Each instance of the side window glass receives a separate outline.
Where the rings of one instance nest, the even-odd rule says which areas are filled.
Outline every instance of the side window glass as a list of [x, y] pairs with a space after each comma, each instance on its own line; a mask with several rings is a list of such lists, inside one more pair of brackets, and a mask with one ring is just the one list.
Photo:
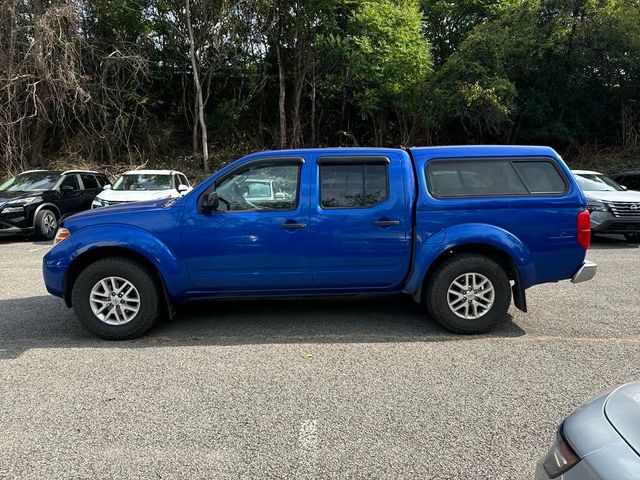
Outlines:
[[431, 162], [427, 167], [428, 171], [428, 179], [431, 192], [437, 197], [492, 196], [529, 194], [528, 190], [516, 172], [510, 160], [444, 160]]
[[66, 176], [65, 176], [63, 180], [60, 185], [60, 190], [79, 190], [79, 185], [76, 174], [71, 174]]
[[554, 165], [546, 161], [516, 161], [514, 166], [524, 181], [528, 189], [531, 193], [546, 194], [556, 194], [563, 193], [567, 187], [562, 177]]
[[220, 211], [265, 211], [292, 210], [298, 207], [298, 188], [301, 165], [297, 163], [290, 164], [278, 162], [260, 164], [233, 172], [218, 185], [216, 190], [220, 199]]
[[181, 183], [182, 184], [187, 186], [191, 186], [190, 185], [185, 175], [180, 174], [179, 176]]
[[388, 165], [380, 163], [331, 163], [327, 162], [320, 164], [320, 193], [321, 207], [326, 209], [341, 208], [368, 208], [380, 203], [388, 197]]
[[81, 174], [81, 179], [85, 190], [86, 189], [95, 189], [99, 188], [98, 183], [96, 179], [93, 175], [87, 174]]

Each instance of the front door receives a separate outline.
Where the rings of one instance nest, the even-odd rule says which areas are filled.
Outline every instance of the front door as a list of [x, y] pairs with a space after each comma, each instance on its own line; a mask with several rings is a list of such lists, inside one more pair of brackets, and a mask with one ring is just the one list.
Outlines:
[[254, 161], [239, 167], [218, 180], [202, 196], [214, 190], [218, 193], [220, 204], [217, 211], [206, 213], [199, 211], [197, 206], [193, 212], [186, 211], [183, 224], [183, 237], [184, 253], [191, 278], [197, 290], [223, 293], [252, 292], [276, 293], [280, 290], [305, 290], [311, 288], [309, 214], [308, 199], [308, 167], [300, 158], [278, 158]]
[[[403, 173], [403, 152], [386, 156], [358, 156], [320, 157], [317, 161], [315, 198], [311, 232], [313, 238], [312, 265], [314, 286], [319, 289], [345, 290], [352, 289], [384, 289], [400, 285], [407, 271], [410, 253], [410, 217]], [[408, 183], [409, 188], [413, 188], [413, 183]]]

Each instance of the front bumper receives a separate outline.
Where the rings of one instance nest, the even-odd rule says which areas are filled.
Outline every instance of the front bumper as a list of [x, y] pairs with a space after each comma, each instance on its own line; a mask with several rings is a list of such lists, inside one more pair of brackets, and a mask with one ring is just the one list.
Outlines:
[[597, 268], [597, 264], [588, 260], [585, 260], [582, 265], [579, 269], [574, 275], [571, 280], [572, 283], [578, 283], [590, 280], [596, 275]]
[[617, 217], [608, 212], [594, 212], [591, 213], [591, 228], [594, 233], [610, 233], [615, 234], [636, 233], [640, 233], [640, 215], [636, 216], [627, 216]]
[[[11, 223], [0, 217], [0, 237], [6, 236], [25, 235], [29, 235], [34, 234], [35, 230], [33, 226], [29, 226], [25, 227]], [[19, 220], [23, 220], [22, 216]], [[22, 222], [15, 222], [18, 223], [24, 223]]]

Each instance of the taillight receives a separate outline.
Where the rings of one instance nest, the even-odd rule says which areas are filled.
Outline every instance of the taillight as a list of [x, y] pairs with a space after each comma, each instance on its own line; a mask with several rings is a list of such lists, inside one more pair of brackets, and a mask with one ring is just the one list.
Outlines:
[[578, 244], [584, 248], [584, 249], [588, 249], [590, 245], [591, 234], [590, 215], [588, 210], [583, 210], [578, 214], [577, 219], [577, 238]]

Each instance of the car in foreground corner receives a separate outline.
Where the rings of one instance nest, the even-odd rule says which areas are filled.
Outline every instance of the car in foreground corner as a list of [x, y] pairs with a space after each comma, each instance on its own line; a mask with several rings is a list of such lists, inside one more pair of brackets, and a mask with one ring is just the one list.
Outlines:
[[187, 178], [183, 173], [173, 170], [134, 170], [123, 173], [115, 182], [112, 187], [108, 186], [96, 196], [92, 203], [91, 208], [98, 208], [129, 203], [177, 198], [191, 191], [192, 188]]
[[85, 170], [51, 171], [47, 170], [34, 170], [21, 173], [0, 185], [0, 236], [19, 235], [34, 235], [40, 239], [49, 240], [54, 237], [59, 221], [62, 216], [89, 209], [94, 198], [109, 182], [105, 175], [97, 172]]
[[535, 480], [559, 479], [564, 480], [636, 480], [640, 478], [640, 382], [632, 382], [608, 391], [583, 405], [568, 417], [559, 427], [555, 440], [547, 454], [539, 461], [536, 469]]
[[597, 234], [601, 233], [622, 234], [631, 242], [640, 242], [640, 192], [628, 190], [607, 176], [599, 172], [584, 170], [572, 170], [580, 187], [586, 196], [590, 213], [591, 226], [593, 233]]

